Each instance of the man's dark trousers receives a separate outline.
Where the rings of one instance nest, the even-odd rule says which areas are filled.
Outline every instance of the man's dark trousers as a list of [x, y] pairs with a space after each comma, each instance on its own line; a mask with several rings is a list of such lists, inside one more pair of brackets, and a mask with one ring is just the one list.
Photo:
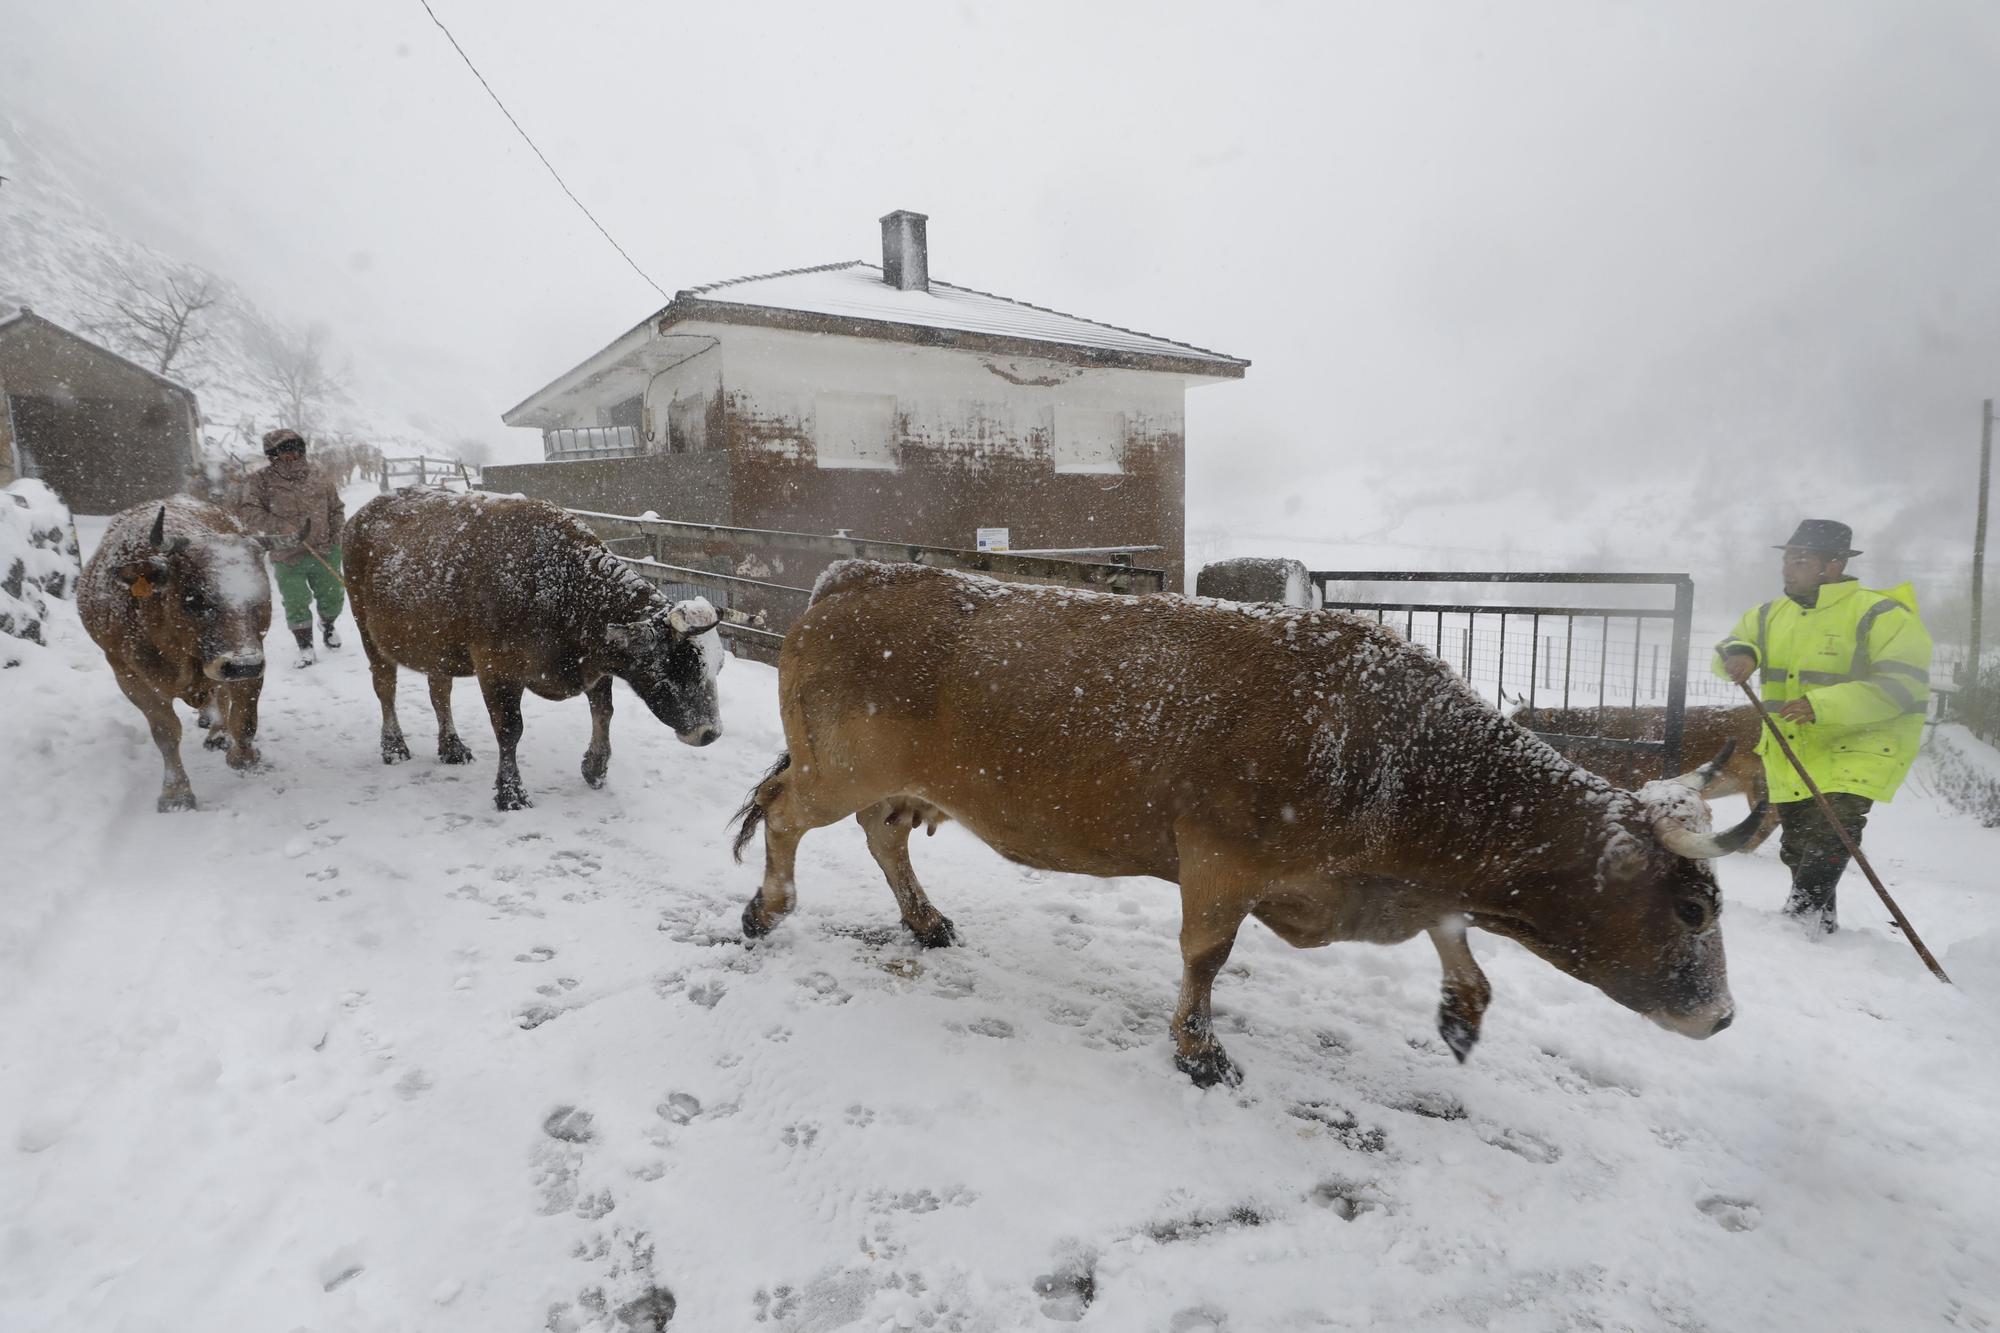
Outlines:
[[[1793, 873], [1792, 889], [1784, 909], [1788, 914], [1818, 923], [1829, 933], [1837, 927], [1835, 888], [1850, 858], [1835, 828], [1817, 802], [1811, 799], [1777, 805], [1782, 830], [1780, 859]], [[1855, 846], [1859, 847], [1872, 799], [1850, 793], [1827, 793], [1825, 798]]]

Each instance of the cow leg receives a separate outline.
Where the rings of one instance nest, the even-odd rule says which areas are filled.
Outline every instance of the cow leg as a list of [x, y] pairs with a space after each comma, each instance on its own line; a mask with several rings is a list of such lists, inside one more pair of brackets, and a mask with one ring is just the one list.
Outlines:
[[766, 776], [744, 808], [744, 823], [737, 847], [758, 821], [764, 825], [766, 864], [760, 887], [743, 909], [742, 924], [746, 937], [755, 938], [767, 934], [796, 907], [795, 868], [797, 844], [807, 831], [830, 825], [872, 802], [860, 799], [834, 800], [832, 793], [817, 791], [813, 766], [793, 762], [789, 754]]
[[382, 759], [386, 765], [410, 760], [411, 753], [396, 715], [397, 665], [376, 648], [367, 632], [365, 620], [361, 624], [361, 639], [369, 664], [371, 680], [381, 708], [382, 720], [380, 743]]
[[1251, 906], [1248, 896], [1235, 892], [1214, 855], [1192, 854], [1184, 839], [1182, 843], [1181, 880], [1183, 917], [1180, 938], [1184, 969], [1180, 995], [1171, 1028], [1176, 1048], [1175, 1066], [1200, 1087], [1239, 1085], [1242, 1073], [1230, 1060], [1212, 1031], [1211, 1000], [1213, 981], [1231, 954], [1238, 931]]
[[1442, 995], [1437, 1021], [1440, 1035], [1461, 1063], [1466, 1060], [1479, 1037], [1483, 1016], [1491, 999], [1491, 986], [1467, 945], [1463, 924], [1431, 926], [1428, 933], [1439, 954], [1443, 970]]
[[592, 722], [591, 740], [582, 762], [582, 776], [591, 788], [601, 788], [606, 778], [611, 751], [609, 733], [613, 709], [613, 678], [607, 675], [587, 690]]
[[179, 755], [182, 725], [175, 711], [173, 697], [162, 693], [141, 682], [129, 679], [121, 672], [116, 675], [121, 689], [147, 720], [152, 738], [162, 758], [164, 767], [163, 785], [155, 808], [162, 813], [196, 809], [196, 800]]
[[520, 810], [531, 805], [523, 789], [517, 763], [517, 746], [523, 732], [521, 705], [523, 687], [518, 684], [482, 676], [480, 682], [500, 753], [496, 782], [496, 807], [502, 811]]
[[452, 766], [472, 761], [473, 754], [456, 732], [452, 712], [452, 699], [453, 677], [442, 674], [433, 674], [428, 677], [429, 694], [437, 723], [437, 744], [439, 761]]
[[923, 817], [907, 804], [893, 799], [879, 802], [857, 813], [855, 817], [865, 832], [870, 852], [883, 872], [899, 904], [902, 922], [926, 948], [949, 946], [956, 941], [954, 924], [933, 906], [916, 877], [908, 852], [909, 836]]
[[229, 738], [224, 726], [224, 710], [219, 690], [206, 690], [195, 701], [198, 725], [208, 733], [203, 742], [204, 749], [223, 749], [229, 745]]
[[233, 770], [244, 771], [256, 767], [261, 759], [254, 742], [258, 725], [261, 679], [232, 684], [222, 690], [224, 709], [221, 730], [229, 749], [226, 762]]

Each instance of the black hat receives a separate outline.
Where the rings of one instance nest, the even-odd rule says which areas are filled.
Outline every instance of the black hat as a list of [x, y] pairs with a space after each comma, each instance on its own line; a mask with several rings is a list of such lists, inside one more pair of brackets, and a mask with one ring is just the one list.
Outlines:
[[1825, 519], [1807, 519], [1801, 521], [1791, 538], [1777, 549], [1799, 548], [1835, 558], [1845, 558], [1863, 553], [1851, 548], [1852, 530], [1847, 524]]

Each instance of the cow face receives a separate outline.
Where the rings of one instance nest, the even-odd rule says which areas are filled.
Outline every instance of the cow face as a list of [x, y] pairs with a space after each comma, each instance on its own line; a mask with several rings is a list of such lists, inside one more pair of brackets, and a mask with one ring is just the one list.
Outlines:
[[1762, 819], [1761, 807], [1740, 827], [1721, 834], [1705, 833], [1706, 813], [1637, 799], [1594, 845], [1586, 844], [1572, 862], [1578, 872], [1568, 883], [1524, 884], [1511, 900], [1520, 910], [1514, 920], [1499, 928], [1551, 963], [1667, 1029], [1693, 1038], [1706, 1038], [1728, 1027], [1734, 1016], [1719, 920], [1723, 902], [1708, 858], [1734, 850]]
[[115, 568], [114, 575], [130, 596], [142, 604], [150, 635], [162, 644], [198, 659], [203, 676], [219, 682], [259, 679], [264, 671], [263, 637], [271, 620], [270, 590], [261, 546], [248, 539], [217, 534], [163, 540], [165, 508], [152, 528], [146, 553]]
[[716, 679], [725, 656], [717, 634], [718, 614], [704, 598], [677, 603], [668, 611], [634, 623], [611, 625], [606, 632], [606, 643], [612, 656], [612, 672], [627, 682], [659, 720], [674, 730], [681, 742], [697, 746], [708, 745], [721, 735]]

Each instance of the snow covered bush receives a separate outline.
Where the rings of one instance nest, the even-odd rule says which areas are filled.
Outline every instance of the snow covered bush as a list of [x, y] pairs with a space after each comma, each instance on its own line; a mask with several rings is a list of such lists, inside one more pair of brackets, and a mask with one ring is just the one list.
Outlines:
[[1956, 808], [1979, 819], [1984, 828], [2000, 827], [2000, 753], [1973, 733], [1968, 726], [1948, 723], [1937, 727], [1925, 743], [1932, 760], [1932, 783], [1942, 797]]
[[[69, 511], [51, 488], [37, 479], [20, 479], [0, 491], [0, 633], [42, 644], [47, 597], [67, 598], [73, 595], [80, 572], [79, 554]], [[15, 666], [21, 660], [16, 650], [0, 647], [0, 666]]]

